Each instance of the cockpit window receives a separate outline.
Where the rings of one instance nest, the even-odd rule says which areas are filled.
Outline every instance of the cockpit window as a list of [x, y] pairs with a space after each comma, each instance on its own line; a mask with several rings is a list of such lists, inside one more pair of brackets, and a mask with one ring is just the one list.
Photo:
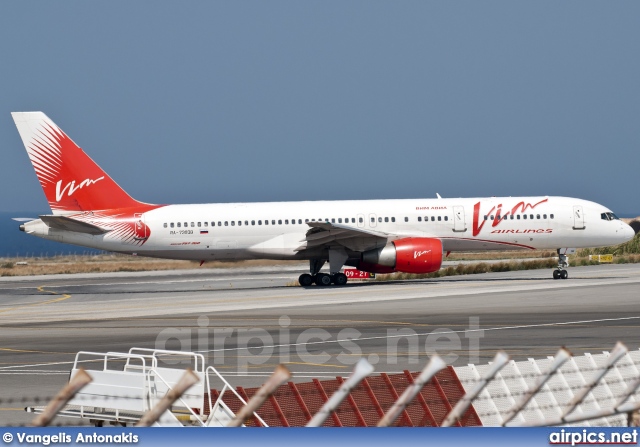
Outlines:
[[613, 220], [619, 220], [618, 216], [611, 212], [606, 212], [608, 213], [601, 213], [601, 219], [604, 220], [612, 221]]

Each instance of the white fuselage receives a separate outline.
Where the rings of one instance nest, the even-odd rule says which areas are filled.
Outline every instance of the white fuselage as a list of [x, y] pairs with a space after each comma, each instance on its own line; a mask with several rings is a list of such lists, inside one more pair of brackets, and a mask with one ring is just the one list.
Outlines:
[[[206, 204], [162, 206], [135, 217], [145, 223], [149, 233], [142, 244], [110, 237], [110, 233], [94, 235], [51, 229], [38, 220], [28, 223], [25, 231], [44, 238], [110, 251], [165, 258], [195, 260], [284, 259], [310, 259], [326, 257], [326, 249], [305, 249], [305, 237], [310, 228], [306, 222], [313, 221], [329, 222], [389, 235], [385, 243], [407, 237], [437, 238], [442, 241], [444, 251], [476, 251], [487, 250], [576, 248], [614, 245], [630, 240], [634, 231], [621, 221], [603, 218], [603, 213], [610, 213], [609, 209], [594, 202], [564, 197], [507, 197], [499, 198], [425, 199]], [[101, 218], [93, 218], [91, 222], [99, 224]], [[355, 258], [359, 253], [349, 252]]]

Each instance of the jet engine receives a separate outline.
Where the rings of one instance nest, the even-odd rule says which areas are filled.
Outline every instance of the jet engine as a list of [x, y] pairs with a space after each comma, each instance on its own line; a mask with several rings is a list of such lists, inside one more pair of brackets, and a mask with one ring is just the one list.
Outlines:
[[375, 273], [390, 273], [395, 272], [416, 273], [420, 274], [434, 272], [440, 269], [442, 262], [442, 244], [439, 239], [431, 238], [406, 238], [394, 241], [381, 248], [372, 250], [362, 253], [361, 260], [358, 265], [357, 268], [363, 271]]

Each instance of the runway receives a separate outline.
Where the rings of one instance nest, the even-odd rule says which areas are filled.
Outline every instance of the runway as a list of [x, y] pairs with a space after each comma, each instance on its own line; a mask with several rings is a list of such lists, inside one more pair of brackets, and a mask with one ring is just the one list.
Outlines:
[[505, 349], [515, 360], [553, 355], [562, 344], [576, 354], [609, 350], [620, 339], [631, 349], [638, 349], [640, 265], [605, 265], [570, 268], [570, 280], [552, 280], [550, 270], [495, 273], [413, 281], [351, 283], [344, 287], [289, 287], [303, 268], [288, 267], [277, 271], [267, 268], [68, 275], [22, 278], [0, 278], [0, 424], [27, 423], [31, 418], [21, 410], [37, 399], [52, 395], [66, 382], [76, 351], [125, 351], [134, 346], [200, 351], [236, 386], [258, 386], [278, 362], [287, 364], [297, 380], [348, 375], [353, 363], [363, 356], [375, 364], [377, 371], [419, 370], [434, 351], [456, 365], [489, 361], [498, 349]]

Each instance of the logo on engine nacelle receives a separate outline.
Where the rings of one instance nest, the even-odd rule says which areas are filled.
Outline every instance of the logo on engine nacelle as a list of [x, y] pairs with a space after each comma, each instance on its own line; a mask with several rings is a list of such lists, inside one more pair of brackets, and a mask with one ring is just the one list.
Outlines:
[[423, 255], [431, 252], [431, 250], [428, 250], [424, 251], [414, 251], [414, 259], [416, 259], [421, 256]]

